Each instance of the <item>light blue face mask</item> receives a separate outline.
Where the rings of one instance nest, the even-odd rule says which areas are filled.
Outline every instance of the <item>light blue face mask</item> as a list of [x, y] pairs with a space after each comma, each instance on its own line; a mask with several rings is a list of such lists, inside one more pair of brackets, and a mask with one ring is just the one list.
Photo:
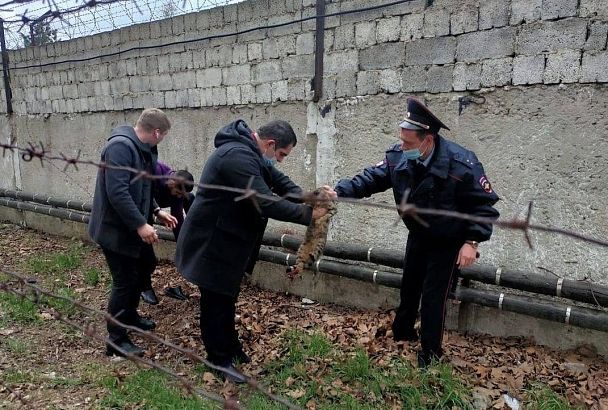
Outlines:
[[264, 155], [264, 160], [266, 165], [269, 166], [275, 166], [277, 162], [276, 157], [268, 158], [265, 156]]
[[420, 148], [414, 148], [416, 149], [404, 150], [402, 151], [402, 155], [405, 160], [415, 160], [419, 159], [422, 155], [422, 154], [419, 149]]
[[420, 148], [424, 143], [424, 141], [422, 141], [418, 148], [411, 149], [407, 150], [402, 150], [402, 155], [405, 160], [416, 160], [420, 158], [423, 154], [420, 150]]

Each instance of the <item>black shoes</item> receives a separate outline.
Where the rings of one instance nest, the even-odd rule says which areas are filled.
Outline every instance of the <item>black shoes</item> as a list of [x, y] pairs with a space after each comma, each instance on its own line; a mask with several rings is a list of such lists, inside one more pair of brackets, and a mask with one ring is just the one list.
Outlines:
[[149, 331], [154, 329], [156, 328], [156, 324], [153, 320], [140, 317], [137, 323], [136, 322], [133, 326], [145, 331]]
[[440, 360], [441, 356], [435, 353], [428, 351], [427, 351], [422, 350], [417, 352], [417, 355], [418, 367], [422, 369], [426, 368], [432, 364], [437, 362]]
[[245, 375], [240, 372], [240, 371], [231, 363], [226, 366], [218, 366], [218, 369], [213, 369], [215, 373], [227, 380], [228, 380], [236, 384], [242, 384], [247, 383], [248, 379]]
[[124, 357], [129, 354], [141, 357], [144, 353], [144, 350], [139, 347], [135, 345], [128, 339], [121, 342], [114, 342], [119, 349], [114, 347], [109, 344], [106, 345], [106, 355], [110, 356], [114, 355]]
[[144, 302], [153, 305], [155, 305], [159, 303], [158, 299], [153, 289], [149, 289], [142, 292], [141, 293], [141, 297]]
[[188, 300], [188, 296], [184, 294], [182, 288], [179, 286], [175, 287], [169, 287], [165, 288], [164, 293], [167, 296], [175, 299], [182, 300]]
[[241, 349], [233, 356], [233, 363], [236, 364], [247, 364], [251, 362], [251, 358]]

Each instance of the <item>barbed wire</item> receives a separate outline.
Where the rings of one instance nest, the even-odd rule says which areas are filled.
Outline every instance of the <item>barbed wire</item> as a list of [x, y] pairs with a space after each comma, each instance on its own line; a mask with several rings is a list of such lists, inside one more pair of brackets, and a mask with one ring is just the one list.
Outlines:
[[427, 224], [419, 217], [423, 215], [447, 217], [474, 223], [488, 224], [502, 228], [521, 231], [529, 247], [534, 248], [529, 231], [536, 231], [561, 235], [608, 248], [608, 241], [563, 228], [531, 223], [533, 203], [529, 202], [527, 212], [524, 218], [516, 217], [506, 220], [483, 217], [456, 211], [430, 208], [423, 208], [407, 202], [409, 198], [409, 191], [405, 192], [401, 203], [397, 205], [375, 202], [365, 199], [359, 199], [340, 197], [330, 200], [319, 197], [309, 192], [299, 194], [289, 193], [282, 196], [262, 194], [252, 189], [253, 177], [249, 182], [247, 187], [243, 188], [212, 184], [196, 183], [183, 178], [171, 175], [156, 175], [143, 170], [125, 166], [117, 166], [102, 162], [81, 159], [82, 150], [78, 150], [76, 157], [70, 157], [61, 152], [56, 156], [45, 148], [42, 142], [35, 144], [29, 142], [27, 146], [20, 146], [13, 144], [0, 143], [3, 157], [9, 152], [20, 154], [22, 161], [29, 162], [38, 159], [43, 168], [45, 161], [60, 161], [65, 163], [63, 172], [72, 167], [79, 171], [78, 165], [88, 165], [103, 169], [127, 171], [135, 175], [131, 183], [143, 178], [154, 181], [165, 180], [174, 180], [182, 190], [182, 194], [186, 194], [185, 186], [192, 186], [200, 189], [217, 190], [239, 194], [233, 199], [237, 202], [247, 200], [251, 201], [254, 207], [261, 213], [261, 209], [258, 200], [279, 201], [286, 199], [298, 200], [306, 203], [313, 204], [334, 201], [379, 209], [397, 211], [399, 215], [397, 222], [405, 217], [410, 217], [423, 224]]
[[[0, 272], [16, 280], [19, 284], [33, 290], [35, 298], [29, 298], [26, 293], [13, 289], [10, 282], [6, 281], [0, 282], [0, 291], [6, 291], [26, 298], [39, 306], [44, 303], [40, 295], [67, 302], [72, 306], [81, 310], [101, 317], [108, 322], [130, 331], [135, 332], [145, 338], [163, 345], [185, 356], [194, 362], [200, 363], [211, 369], [221, 373], [228, 374], [224, 368], [216, 365], [200, 356], [194, 351], [177, 345], [151, 332], [143, 330], [135, 326], [128, 325], [118, 320], [107, 312], [93, 308], [67, 296], [57, 294], [32, 283], [25, 277], [19, 274], [0, 267]], [[148, 365], [155, 368], [179, 381], [190, 393], [195, 393], [206, 398], [223, 403], [226, 409], [241, 409], [238, 403], [232, 400], [228, 400], [214, 393], [196, 387], [190, 382], [167, 367], [158, 364], [149, 359], [140, 357], [125, 351], [109, 339], [99, 334], [94, 325], [83, 326], [67, 318], [55, 309], [51, 312], [54, 318], [81, 330], [85, 335], [108, 344], [130, 360]], [[244, 375], [248, 386], [261, 393], [270, 399], [285, 406], [291, 410], [300, 410], [300, 408], [287, 400], [269, 391], [254, 378]]]

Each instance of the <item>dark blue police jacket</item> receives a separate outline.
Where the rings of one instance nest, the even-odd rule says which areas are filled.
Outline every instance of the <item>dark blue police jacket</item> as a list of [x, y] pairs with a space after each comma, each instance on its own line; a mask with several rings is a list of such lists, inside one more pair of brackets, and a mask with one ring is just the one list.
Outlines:
[[[386, 151], [384, 160], [374, 166], [367, 168], [351, 179], [341, 179], [335, 189], [339, 197], [361, 198], [368, 197], [375, 193], [382, 192], [392, 187], [396, 204], [401, 204], [405, 192], [409, 189], [408, 203], [418, 207], [460, 212], [486, 218], [497, 219], [500, 214], [493, 206], [499, 199], [485, 175], [483, 167], [473, 152], [438, 135], [435, 140], [436, 145], [431, 162], [422, 175], [414, 182], [414, 161], [403, 159], [400, 144], [396, 144]], [[428, 228], [406, 214], [403, 220], [411, 234], [430, 238], [443, 239], [484, 241], [489, 239], [492, 233], [492, 224], [473, 222], [446, 216], [418, 215], [428, 224]]]

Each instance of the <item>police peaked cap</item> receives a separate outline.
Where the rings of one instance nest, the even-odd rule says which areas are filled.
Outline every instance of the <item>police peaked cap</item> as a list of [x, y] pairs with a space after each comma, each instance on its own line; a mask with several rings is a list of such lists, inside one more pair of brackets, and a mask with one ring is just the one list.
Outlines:
[[403, 122], [398, 125], [403, 129], [418, 130], [427, 130], [436, 133], [442, 128], [450, 130], [447, 126], [440, 121], [423, 103], [412, 97], [407, 97], [407, 111]]

